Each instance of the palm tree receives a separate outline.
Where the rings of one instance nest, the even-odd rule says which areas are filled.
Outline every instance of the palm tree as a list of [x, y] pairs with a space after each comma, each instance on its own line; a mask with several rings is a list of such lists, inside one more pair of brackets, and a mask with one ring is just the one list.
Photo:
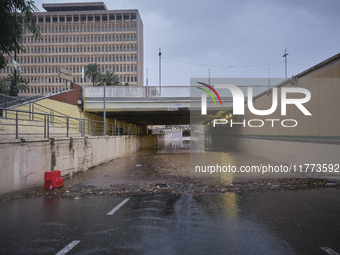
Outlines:
[[4, 79], [1, 79], [0, 82], [0, 94], [10, 95], [9, 94], [9, 90], [5, 82], [4, 83]]
[[96, 63], [91, 63], [87, 65], [86, 66], [85, 76], [93, 79], [93, 86], [95, 86], [95, 81], [96, 77], [99, 73], [100, 72], [99, 67], [100, 66]]
[[[7, 94], [9, 95], [10, 93], [10, 89], [11, 87], [14, 88], [14, 77], [15, 79], [14, 73], [11, 73], [5, 78], [1, 80], [0, 81], [0, 93]], [[28, 81], [24, 78], [19, 75], [21, 74], [17, 72], [16, 78], [16, 82], [17, 90], [21, 89], [24, 90], [28, 89], [29, 88]]]
[[104, 83], [104, 77], [106, 80], [106, 85], [109, 86], [120, 86], [121, 84], [119, 80], [119, 77], [112, 72], [108, 70], [104, 73], [100, 73], [98, 76], [98, 80], [101, 81], [97, 84], [100, 86], [102, 86]]

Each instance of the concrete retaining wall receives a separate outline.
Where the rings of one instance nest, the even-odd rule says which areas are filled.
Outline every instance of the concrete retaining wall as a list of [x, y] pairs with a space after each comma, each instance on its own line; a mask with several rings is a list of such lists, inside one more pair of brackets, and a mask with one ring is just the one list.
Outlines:
[[147, 136], [112, 136], [100, 137], [78, 138], [46, 139], [32, 140], [4, 140], [0, 141], [0, 195], [21, 190], [42, 186], [44, 182], [44, 175], [45, 171], [56, 170], [60, 170], [63, 176], [73, 175], [75, 173], [84, 171], [117, 158], [142, 149], [151, 147], [156, 148], [157, 144], [157, 135], [149, 135]]
[[230, 137], [230, 144], [232, 148], [263, 158], [284, 164], [302, 165], [307, 164], [339, 164], [340, 147], [339, 143], [330, 143], [319, 141], [303, 141], [281, 140], [264, 139], [244, 138], [240, 138]]
[[[246, 106], [244, 115], [233, 116], [233, 121], [242, 123], [245, 119], [246, 124], [250, 119], [262, 120], [265, 124], [260, 127], [253, 127], [261, 121], [256, 121], [251, 125], [236, 125], [232, 127], [224, 128], [215, 128], [215, 140], [221, 140], [232, 148], [250, 153], [257, 156], [273, 160], [277, 162], [289, 164], [339, 164], [340, 146], [340, 117], [339, 113], [340, 81], [340, 56], [339, 54], [298, 75], [291, 80], [287, 80], [280, 85], [278, 94], [280, 94], [280, 89], [294, 87], [306, 89], [311, 93], [311, 100], [303, 105], [312, 115], [305, 116], [297, 106], [293, 105], [288, 105], [286, 115], [281, 113], [280, 95], [278, 96], [279, 103], [276, 111], [269, 115], [254, 115]], [[255, 109], [270, 109], [273, 100], [271, 92], [269, 95], [263, 94], [254, 100], [253, 103]], [[294, 127], [285, 127], [279, 123], [285, 119], [292, 119], [297, 121], [298, 125]], [[296, 95], [292, 93], [288, 93], [288, 98], [303, 98], [304, 95]], [[270, 122], [265, 119], [275, 120], [275, 126]], [[293, 125], [288, 122], [287, 125]]]

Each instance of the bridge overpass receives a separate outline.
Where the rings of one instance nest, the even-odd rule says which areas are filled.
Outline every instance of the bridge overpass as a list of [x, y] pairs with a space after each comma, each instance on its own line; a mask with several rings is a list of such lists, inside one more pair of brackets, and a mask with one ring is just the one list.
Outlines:
[[[223, 89], [217, 90], [223, 102], [223, 106], [214, 104], [213, 100], [208, 95], [207, 100], [207, 116], [201, 117], [201, 94], [206, 93], [201, 90], [197, 89], [198, 86], [165, 86], [133, 87], [127, 86], [118, 87], [106, 87], [106, 114], [107, 118], [112, 118], [124, 121], [138, 125], [167, 125], [190, 124], [201, 124], [208, 119], [218, 118], [222, 118], [232, 110], [232, 100], [231, 93], [227, 90]], [[104, 87], [87, 87], [85, 90], [85, 111], [102, 115], [104, 110]], [[268, 86], [258, 85], [254, 87], [254, 96], [266, 90]], [[238, 86], [246, 93], [246, 86]], [[190, 115], [195, 117], [190, 120]]]

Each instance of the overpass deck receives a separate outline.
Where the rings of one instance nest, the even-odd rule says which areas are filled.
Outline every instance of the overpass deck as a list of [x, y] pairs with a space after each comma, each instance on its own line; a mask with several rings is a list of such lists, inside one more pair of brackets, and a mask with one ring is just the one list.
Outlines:
[[[194, 114], [199, 117], [201, 110], [201, 97], [202, 91], [192, 86], [178, 86], [126, 87], [106, 87], [105, 98], [104, 97], [104, 87], [87, 87], [85, 91], [85, 111], [102, 115], [104, 110], [104, 101], [106, 102], [105, 105], [107, 117], [123, 120], [138, 125], [164, 125], [187, 124], [194, 124], [190, 120], [190, 114]], [[223, 106], [214, 104], [213, 100], [209, 96], [207, 101], [208, 111], [207, 113], [211, 119], [221, 117], [232, 110], [232, 96], [229, 90], [217, 90], [222, 100]], [[266, 90], [267, 86], [256, 86], [254, 95], [258, 94]], [[203, 118], [195, 118], [198, 125], [208, 118], [206, 116]], [[245, 86], [240, 86], [242, 90], [246, 90]]]

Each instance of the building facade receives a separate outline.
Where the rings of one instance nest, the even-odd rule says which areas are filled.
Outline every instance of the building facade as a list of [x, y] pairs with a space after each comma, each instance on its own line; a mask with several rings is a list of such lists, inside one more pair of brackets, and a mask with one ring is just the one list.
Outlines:
[[[82, 70], [88, 63], [98, 63], [101, 73], [110, 70], [119, 76], [120, 81], [123, 85], [138, 86], [143, 86], [143, 24], [138, 10], [107, 10], [105, 3], [66, 3], [64, 4], [42, 4], [46, 12], [35, 12], [36, 21], [40, 29], [41, 38], [36, 40], [30, 31], [26, 31], [23, 44], [26, 52], [20, 52], [17, 56], [17, 61], [20, 65], [22, 71], [21, 75], [29, 82], [29, 90], [19, 90], [19, 95], [25, 96], [63, 89], [66, 83], [64, 79], [59, 79], [58, 73], [60, 67], [71, 71], [73, 82], [82, 85]], [[8, 67], [1, 70], [0, 79], [14, 71], [12, 59], [8, 59]], [[93, 86], [90, 78], [85, 77], [84, 82], [85, 86]]]

